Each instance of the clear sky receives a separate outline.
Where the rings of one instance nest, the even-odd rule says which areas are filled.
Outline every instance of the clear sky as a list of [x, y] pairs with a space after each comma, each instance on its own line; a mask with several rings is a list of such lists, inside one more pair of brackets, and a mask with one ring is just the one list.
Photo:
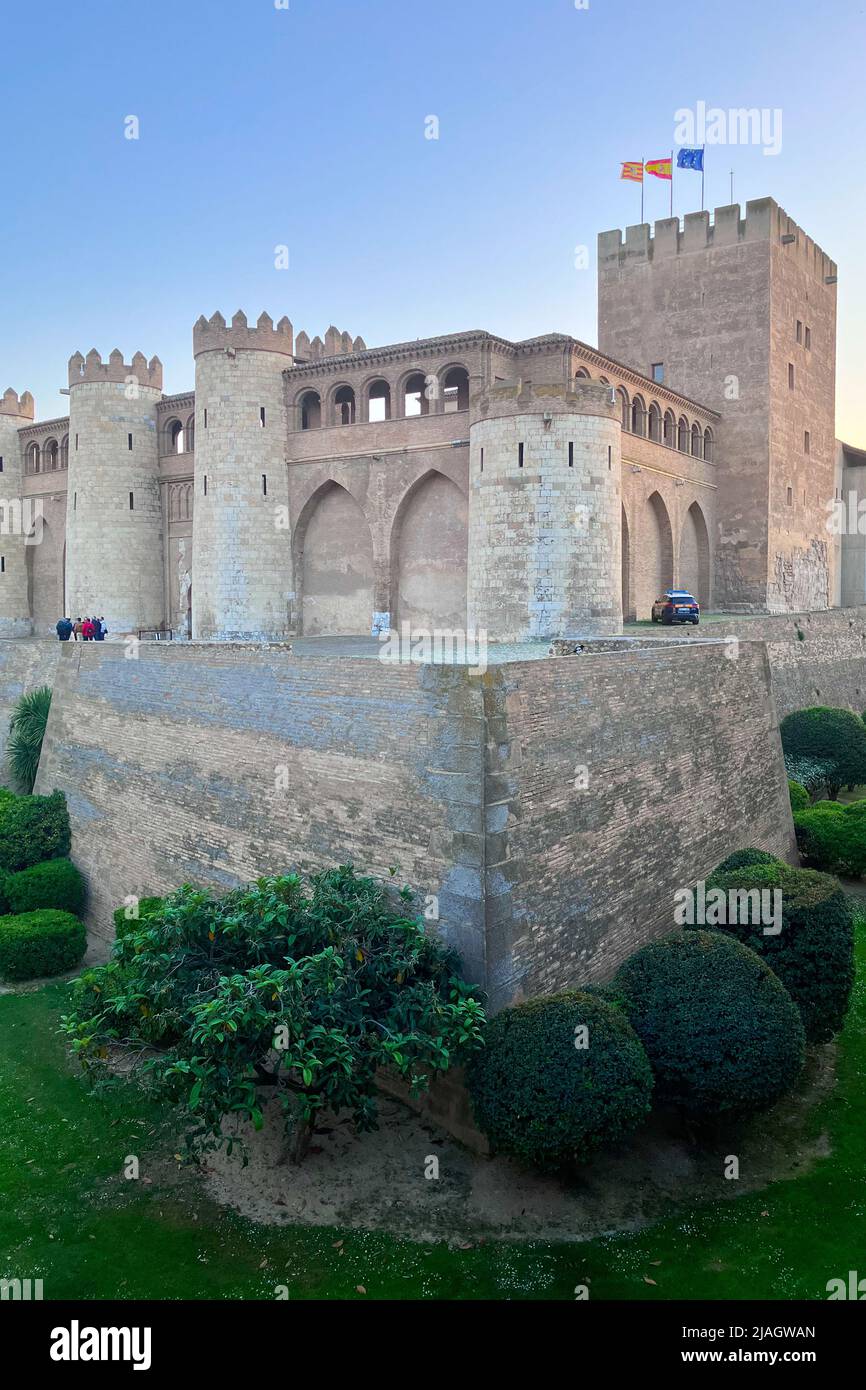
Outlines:
[[[4, 7], [1, 106], [4, 146], [0, 385], [33, 390], [40, 419], [66, 413], [66, 362], [75, 349], [157, 353], [165, 364], [167, 392], [192, 388], [191, 328], [200, 313], [288, 314], [297, 330], [322, 334], [331, 322], [373, 345], [483, 327], [514, 339], [559, 330], [595, 342], [595, 233], [639, 220], [640, 187], [618, 180], [621, 160], [666, 155], [672, 147], [675, 111], [697, 105], [781, 109], [782, 152], [766, 156], [759, 145], [707, 149], [706, 206], [728, 203], [731, 167], [736, 200], [772, 195], [839, 264], [838, 435], [866, 447], [863, 360], [866, 308], [864, 148], [866, 144], [864, 6], [856, 0], [690, 0], [590, 0], [588, 9], [567, 0], [287, 0], [130, 0], [16, 0]], [[700, 176], [683, 172], [675, 183], [675, 212], [700, 207]], [[646, 220], [668, 215], [668, 184], [647, 180]], [[289, 269], [275, 268], [275, 246], [289, 246]], [[439, 140], [425, 139], [425, 117], [439, 118]], [[589, 247], [589, 266], [575, 269], [575, 246]], [[124, 138], [127, 116], [139, 118], [139, 139]]]

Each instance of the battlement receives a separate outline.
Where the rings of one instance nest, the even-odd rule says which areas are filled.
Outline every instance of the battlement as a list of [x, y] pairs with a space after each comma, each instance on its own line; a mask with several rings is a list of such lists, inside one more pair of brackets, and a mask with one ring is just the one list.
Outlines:
[[161, 391], [163, 383], [163, 368], [159, 358], [154, 356], [148, 361], [142, 352], [135, 352], [130, 363], [126, 363], [119, 349], [114, 349], [109, 356], [108, 363], [103, 363], [100, 353], [94, 348], [85, 357], [78, 351], [69, 360], [68, 382], [70, 387], [86, 382], [107, 382], [125, 384], [133, 377], [139, 385], [151, 387]]
[[228, 325], [220, 312], [216, 312], [209, 320], [202, 316], [196, 322], [193, 329], [193, 343], [194, 357], [206, 352], [265, 351], [293, 357], [293, 327], [288, 317], [283, 316], [275, 326], [270, 316], [265, 311], [260, 315], [254, 326], [250, 326], [244, 311], [238, 310]]
[[626, 227], [625, 238], [619, 228], [598, 235], [598, 268], [625, 265], [643, 259], [648, 261], [746, 242], [771, 242], [799, 260], [805, 270], [822, 284], [836, 277], [838, 267], [772, 198], [747, 201], [745, 215], [741, 217], [739, 203], [716, 208], [711, 222], [709, 211], [686, 214], [681, 225], [678, 217], [661, 219], [652, 224], [644, 223]]
[[526, 378], [519, 378], [511, 382], [487, 386], [481, 389], [472, 401], [473, 418], [493, 418], [530, 414], [554, 415], [565, 414], [578, 414], [619, 419], [620, 408], [612, 387], [588, 380], [579, 380], [536, 383]]
[[35, 400], [29, 391], [25, 391], [19, 396], [11, 387], [6, 389], [0, 401], [0, 414], [26, 419], [33, 420], [35, 415]]
[[354, 338], [347, 332], [341, 332], [332, 324], [326, 332], [323, 339], [318, 336], [311, 340], [305, 332], [299, 333], [295, 343], [295, 358], [302, 363], [348, 354], [366, 351], [366, 342], [359, 336]]

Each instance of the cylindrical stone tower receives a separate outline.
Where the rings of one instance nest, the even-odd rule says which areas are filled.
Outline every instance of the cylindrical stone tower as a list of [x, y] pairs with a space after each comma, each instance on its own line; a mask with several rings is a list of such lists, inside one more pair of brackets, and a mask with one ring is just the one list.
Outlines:
[[38, 543], [42, 536], [38, 516], [35, 527], [23, 500], [23, 463], [18, 431], [34, 422], [34, 399], [27, 390], [20, 397], [9, 387], [0, 401], [0, 506], [2, 510], [0, 538], [0, 638], [25, 637], [32, 633], [32, 624], [29, 612], [26, 552], [26, 538], [33, 530], [32, 543]]
[[622, 630], [621, 579], [621, 423], [608, 386], [587, 382], [539, 384], [521, 382], [487, 388], [474, 404], [470, 435], [470, 487], [468, 573], [468, 615], [470, 628], [486, 630], [488, 641], [508, 642], [563, 637], [619, 634]]
[[285, 316], [276, 327], [264, 312], [253, 329], [238, 311], [229, 327], [219, 312], [210, 319], [200, 318], [193, 329], [196, 373], [195, 488], [193, 519], [193, 640], [283, 640], [290, 635], [289, 607], [292, 582], [286, 454], [287, 420], [282, 372], [293, 364], [293, 329]]
[[149, 362], [138, 352], [127, 365], [116, 348], [105, 365], [95, 349], [84, 358], [77, 352], [69, 361], [70, 411], [68, 485], [66, 527], [66, 587], [68, 616], [105, 616], [110, 635], [161, 627], [165, 618], [162, 514], [159, 482], [157, 405], [162, 396], [162, 365], [155, 356]]

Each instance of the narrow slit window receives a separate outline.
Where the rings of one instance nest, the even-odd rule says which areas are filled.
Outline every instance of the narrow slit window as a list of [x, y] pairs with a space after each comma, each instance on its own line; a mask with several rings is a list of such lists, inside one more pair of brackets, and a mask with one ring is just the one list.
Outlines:
[[809, 326], [806, 326], [805, 331], [805, 347], [807, 350], [811, 350], [811, 330]]
[[805, 454], [809, 455], [811, 451], [811, 444], [810, 431], [804, 431], [804, 450]]
[[518, 467], [523, 469], [524, 463], [524, 443], [520, 442], [518, 446]]
[[207, 475], [203, 475], [203, 490], [205, 497], [207, 494]]
[[267, 497], [267, 475], [262, 473], [262, 483], [263, 495]]
[[0, 456], [0, 472], [3, 472], [3, 456]]
[[128, 450], [132, 452], [133, 446], [133, 436], [130, 432], [128, 435]]
[[74, 492], [73, 499], [73, 510], [76, 511], [77, 509], [77, 492]]
[[129, 509], [132, 510], [134, 509], [134, 495], [133, 491], [129, 491]]
[[0, 556], [0, 573], [5, 573], [5, 556]]
[[260, 406], [260, 423], [262, 428], [265, 428], [266, 422], [266, 410], [265, 406]]
[[793, 363], [788, 363], [788, 386], [790, 390], [794, 390], [795, 380], [795, 369]]
[[568, 464], [569, 468], [573, 468], [574, 464], [574, 446], [573, 441], [569, 441], [568, 448]]
[[75, 435], [75, 450], [78, 451], [79, 445], [79, 436], [77, 432]]
[[206, 430], [208, 427], [208, 413], [207, 408], [203, 408], [203, 425]]
[[480, 471], [484, 472], [483, 471], [484, 465], [484, 448], [482, 445], [480, 452]]
[[610, 471], [612, 468], [612, 446], [608, 445], [608, 465]]

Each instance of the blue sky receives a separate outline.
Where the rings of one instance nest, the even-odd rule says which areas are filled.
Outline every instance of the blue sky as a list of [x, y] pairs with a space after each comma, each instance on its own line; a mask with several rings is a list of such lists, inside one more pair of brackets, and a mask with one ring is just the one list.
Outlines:
[[[322, 334], [331, 322], [373, 345], [479, 326], [515, 339], [557, 329], [595, 342], [595, 238], [597, 231], [639, 220], [639, 187], [618, 181], [620, 161], [669, 153], [676, 109], [695, 105], [782, 108], [782, 151], [775, 158], [750, 145], [707, 150], [707, 206], [729, 202], [729, 168], [734, 167], [736, 200], [773, 195], [839, 264], [839, 435], [866, 446], [862, 361], [866, 282], [863, 260], [864, 11], [852, 0], [817, 7], [811, 0], [727, 0], [722, 4], [593, 0], [581, 11], [572, 0], [293, 0], [282, 10], [271, 0], [99, 0], [20, 2], [3, 12], [4, 80], [0, 93], [6, 172], [2, 194], [3, 291], [0, 324], [0, 388], [32, 389], [41, 419], [65, 412], [66, 360], [75, 349], [157, 353], [165, 363], [167, 391], [192, 387], [191, 328], [201, 312], [289, 314], [297, 331]], [[674, 189], [679, 214], [700, 206], [700, 177], [683, 172]], [[668, 184], [647, 181], [646, 219], [668, 215]], [[138, 116], [140, 139], [124, 139], [124, 117]], [[275, 269], [274, 247], [289, 246], [289, 270]], [[590, 247], [589, 268], [575, 270], [575, 246]], [[439, 140], [424, 139], [428, 115], [439, 117]]]

